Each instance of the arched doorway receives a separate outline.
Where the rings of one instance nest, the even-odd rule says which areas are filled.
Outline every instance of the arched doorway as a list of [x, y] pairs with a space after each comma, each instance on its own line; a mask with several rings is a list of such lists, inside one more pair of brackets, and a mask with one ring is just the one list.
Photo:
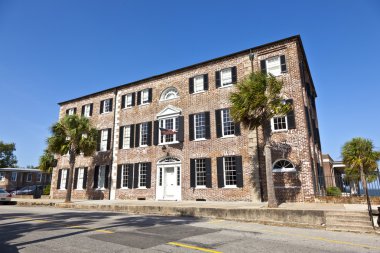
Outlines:
[[162, 159], [158, 161], [157, 165], [157, 169], [156, 196], [157, 200], [177, 200], [177, 201], [181, 200], [181, 162], [179, 158], [169, 156]]

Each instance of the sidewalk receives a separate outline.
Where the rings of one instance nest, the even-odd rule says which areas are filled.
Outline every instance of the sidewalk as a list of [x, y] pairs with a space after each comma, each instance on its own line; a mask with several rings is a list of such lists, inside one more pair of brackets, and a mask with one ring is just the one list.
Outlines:
[[353, 231], [345, 228], [352, 225], [351, 219], [357, 219], [358, 215], [363, 219], [368, 221], [363, 223], [369, 228], [366, 232], [371, 232], [371, 228], [366, 205], [350, 204], [316, 203], [282, 203], [279, 208], [267, 208], [267, 203], [237, 202], [214, 202], [178, 201], [128, 200], [73, 200], [72, 203], [64, 203], [64, 200], [50, 199], [18, 199], [14, 198], [13, 201], [17, 201], [17, 205], [22, 206], [47, 206], [61, 208], [90, 210], [93, 211], [105, 211], [124, 212], [130, 214], [159, 215], [166, 216], [189, 216], [194, 217], [233, 220], [280, 226], [301, 227], [311, 228], [328, 229], [332, 225], [329, 217], [333, 216], [344, 220], [343, 231]]

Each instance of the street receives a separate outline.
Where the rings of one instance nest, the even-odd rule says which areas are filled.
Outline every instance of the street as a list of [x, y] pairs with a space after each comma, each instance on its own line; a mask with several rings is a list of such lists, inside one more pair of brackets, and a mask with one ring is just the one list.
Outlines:
[[177, 217], [130, 215], [123, 213], [78, 210], [43, 207], [23, 207], [12, 205], [0, 205], [0, 253], [17, 252], [68, 252], [72, 253], [83, 252], [242, 252], [380, 252], [380, 235], [333, 232], [321, 230], [270, 226], [257, 224], [210, 219], [201, 219], [186, 217]]

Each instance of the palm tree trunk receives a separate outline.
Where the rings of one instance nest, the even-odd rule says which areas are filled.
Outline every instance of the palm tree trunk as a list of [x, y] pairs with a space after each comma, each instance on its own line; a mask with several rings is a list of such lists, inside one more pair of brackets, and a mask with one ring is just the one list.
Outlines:
[[67, 203], [71, 202], [72, 186], [73, 182], [74, 170], [76, 156], [75, 152], [71, 151], [70, 150], [69, 159], [70, 159], [69, 164], [70, 165], [68, 181], [68, 188], [66, 194], [65, 203]]
[[360, 166], [360, 177], [362, 184], [363, 190], [365, 195], [368, 195], [367, 185], [366, 178], [364, 173], [364, 169], [362, 163]]
[[270, 146], [269, 141], [267, 141], [264, 148], [265, 152], [266, 175], [267, 187], [268, 203], [268, 207], [272, 208], [276, 208], [279, 206], [278, 205], [275, 193], [273, 178], [272, 161], [271, 154], [271, 150]]

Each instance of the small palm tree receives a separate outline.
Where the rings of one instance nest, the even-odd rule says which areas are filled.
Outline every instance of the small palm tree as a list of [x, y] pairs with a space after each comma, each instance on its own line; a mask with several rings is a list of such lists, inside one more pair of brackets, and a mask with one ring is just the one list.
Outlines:
[[284, 103], [284, 99], [280, 95], [283, 86], [282, 82], [278, 80], [272, 75], [268, 75], [261, 72], [253, 72], [237, 84], [237, 91], [231, 94], [230, 99], [232, 104], [231, 111], [231, 115], [234, 120], [243, 124], [243, 126], [250, 130], [257, 129], [262, 126], [264, 132], [265, 144], [264, 152], [265, 152], [268, 205], [270, 207], [277, 207], [278, 205], [275, 194], [272, 171], [272, 163], [270, 146], [271, 138], [271, 132], [268, 128], [269, 122], [272, 117], [278, 115], [286, 115], [291, 109], [291, 105]]
[[348, 167], [348, 171], [352, 174], [359, 174], [365, 194], [368, 196], [367, 179], [374, 180], [370, 177], [372, 172], [376, 171], [378, 167], [377, 163], [380, 159], [380, 152], [374, 151], [374, 146], [372, 141], [368, 139], [358, 137], [353, 139], [350, 141], [346, 142], [342, 148], [342, 155], [344, 164]]
[[38, 168], [42, 171], [50, 173], [52, 173], [53, 169], [54, 166], [55, 168], [56, 162], [56, 161], [53, 154], [47, 149], [45, 149], [43, 154], [41, 157], [40, 155], [39, 164]]
[[68, 187], [65, 202], [71, 202], [71, 194], [73, 179], [73, 173], [75, 165], [76, 157], [82, 153], [85, 156], [91, 156], [96, 149], [97, 143], [97, 130], [92, 127], [88, 119], [84, 117], [80, 117], [76, 115], [72, 115], [70, 116], [66, 116], [56, 123], [51, 128], [52, 136], [48, 140], [48, 149], [51, 153], [62, 155], [69, 154], [69, 165], [70, 165], [68, 181]]

